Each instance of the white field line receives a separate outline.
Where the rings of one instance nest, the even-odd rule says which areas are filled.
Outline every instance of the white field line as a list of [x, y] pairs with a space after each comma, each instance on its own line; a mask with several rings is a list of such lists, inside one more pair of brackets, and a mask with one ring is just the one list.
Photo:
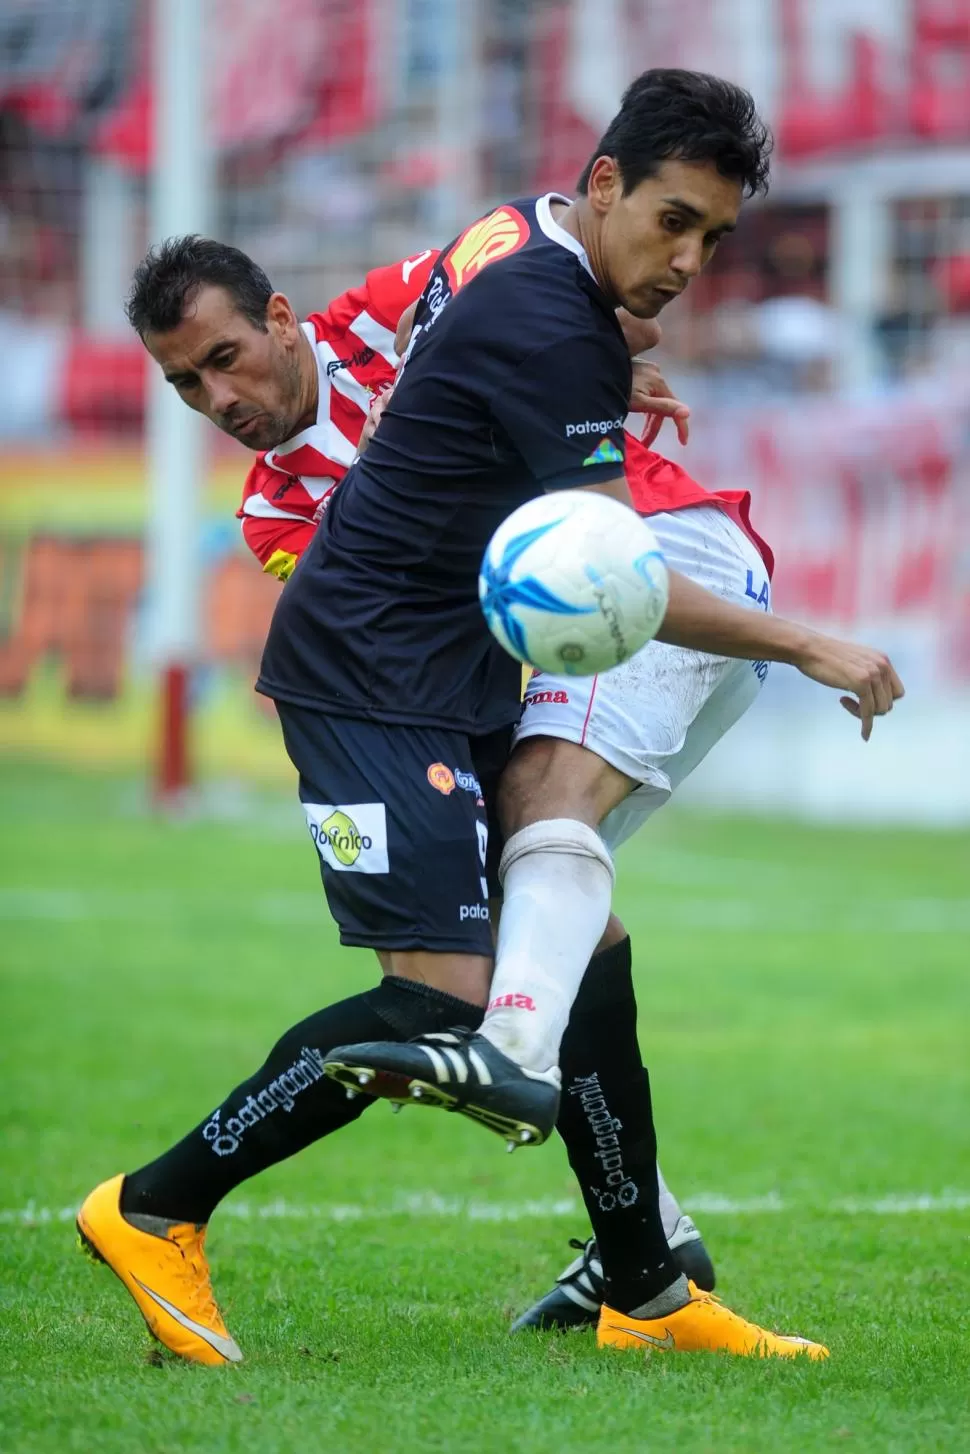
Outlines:
[[[298, 1221], [336, 1223], [426, 1219], [501, 1223], [585, 1216], [580, 1201], [573, 1198], [495, 1202], [444, 1197], [429, 1193], [394, 1197], [387, 1206], [346, 1203], [310, 1205], [277, 1200], [260, 1205], [244, 1201], [230, 1202], [219, 1215], [240, 1221]], [[690, 1197], [687, 1208], [693, 1216], [749, 1216], [820, 1210], [830, 1215], [908, 1216], [970, 1210], [970, 1192], [948, 1190], [941, 1193], [889, 1194], [874, 1198], [840, 1198], [824, 1203], [785, 1201], [777, 1192], [750, 1198], [737, 1198], [711, 1193]], [[28, 1228], [73, 1221], [77, 1207], [48, 1208], [31, 1201], [21, 1208], [0, 1209], [0, 1223]]]
[[[785, 900], [772, 891], [761, 897], [696, 898], [659, 897], [648, 905], [653, 929], [748, 933], [757, 929], [809, 934], [820, 932], [918, 934], [970, 932], [970, 898], [922, 897], [887, 901], [867, 898], [853, 901]], [[305, 924], [319, 926], [327, 919], [323, 894], [298, 892], [199, 898], [155, 892], [87, 891], [28, 886], [0, 889], [0, 921], [30, 921], [71, 923], [163, 920], [169, 924], [183, 915], [295, 927]]]

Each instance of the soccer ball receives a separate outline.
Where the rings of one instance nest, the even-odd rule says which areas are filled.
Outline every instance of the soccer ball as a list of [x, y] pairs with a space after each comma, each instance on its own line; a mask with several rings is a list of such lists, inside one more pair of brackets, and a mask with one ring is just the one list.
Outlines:
[[663, 620], [668, 601], [668, 578], [663, 556], [652, 530], [632, 509], [604, 495], [585, 490], [570, 490], [540, 495], [513, 512], [495, 532], [485, 552], [479, 578], [479, 595], [488, 626], [501, 645], [518, 660], [549, 673], [588, 676], [611, 669], [628, 659], [656, 635]]

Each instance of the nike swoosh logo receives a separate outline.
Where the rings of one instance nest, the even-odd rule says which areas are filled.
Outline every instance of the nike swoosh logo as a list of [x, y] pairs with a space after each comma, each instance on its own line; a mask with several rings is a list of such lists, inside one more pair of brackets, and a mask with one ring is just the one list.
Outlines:
[[162, 1296], [133, 1276], [133, 1279], [148, 1297], [185, 1329], [199, 1337], [230, 1362], [241, 1362], [243, 1357], [240, 1349], [233, 1339], [225, 1337], [194, 1321]]
[[666, 1336], [662, 1339], [646, 1334], [630, 1328], [611, 1325], [612, 1330], [621, 1331], [640, 1340], [664, 1350], [669, 1350], [675, 1347], [674, 1336], [667, 1329]]

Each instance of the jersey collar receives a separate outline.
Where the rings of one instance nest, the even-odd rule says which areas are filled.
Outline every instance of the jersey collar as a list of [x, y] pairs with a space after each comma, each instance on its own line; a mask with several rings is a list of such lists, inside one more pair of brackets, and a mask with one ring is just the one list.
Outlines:
[[591, 268], [587, 254], [581, 243], [562, 227], [553, 217], [551, 208], [553, 203], [561, 202], [571, 206], [572, 199], [559, 193], [551, 192], [539, 198], [535, 204], [536, 218], [543, 233], [550, 239], [574, 254], [591, 277], [596, 280]]

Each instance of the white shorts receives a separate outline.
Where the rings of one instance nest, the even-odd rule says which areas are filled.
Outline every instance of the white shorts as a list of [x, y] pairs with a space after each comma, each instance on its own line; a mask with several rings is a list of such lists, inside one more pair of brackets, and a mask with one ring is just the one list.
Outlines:
[[[528, 683], [515, 742], [538, 735], [580, 743], [641, 785], [601, 823], [600, 832], [611, 849], [625, 841], [657, 810], [755, 700], [767, 675], [768, 663], [720, 657], [653, 642], [620, 667], [600, 676], [582, 678], [536, 673]], [[709, 504], [649, 517], [669, 566], [725, 599], [755, 609], [770, 610], [770, 587], [765, 564], [753, 543], [721, 509]]]

